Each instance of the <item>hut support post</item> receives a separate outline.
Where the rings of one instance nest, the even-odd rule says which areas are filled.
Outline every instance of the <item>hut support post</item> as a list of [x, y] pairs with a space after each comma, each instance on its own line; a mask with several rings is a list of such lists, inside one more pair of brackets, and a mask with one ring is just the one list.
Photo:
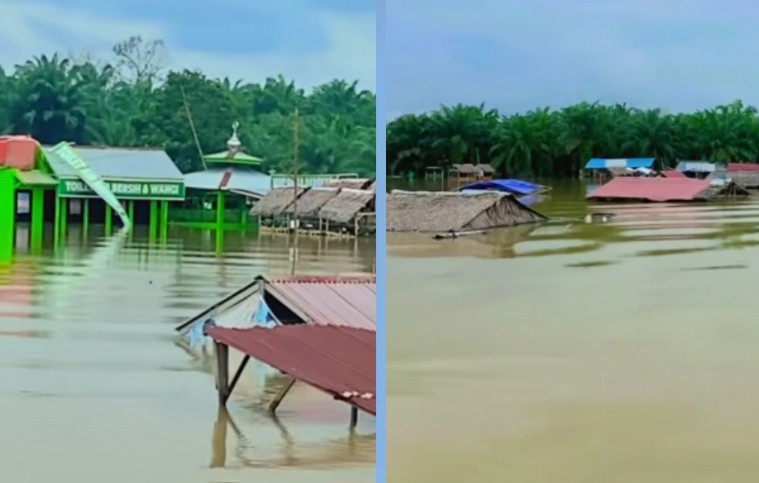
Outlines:
[[110, 206], [106, 204], [105, 207], [105, 235], [107, 236], [111, 235], [112, 231], [112, 225], [113, 211], [111, 207]]
[[272, 401], [269, 405], [268, 409], [271, 414], [275, 413], [278, 408], [287, 394], [295, 384], [296, 379], [291, 377], [287, 384], [280, 390]]
[[215, 350], [217, 361], [217, 378], [216, 385], [218, 393], [219, 405], [224, 406], [229, 397], [230, 392], [229, 377], [229, 347], [225, 344], [215, 342]]
[[250, 356], [246, 355], [235, 373], [229, 386], [229, 394], [227, 395], [227, 399], [236, 386], [242, 374], [250, 359]]
[[11, 259], [13, 251], [15, 236], [15, 222], [16, 184], [15, 171], [8, 169], [0, 169], [0, 228], [0, 260]]
[[350, 428], [354, 430], [357, 425], [358, 421], [358, 410], [355, 406], [351, 406], [350, 421]]
[[82, 217], [83, 232], [84, 238], [87, 238], [89, 228], [90, 208], [90, 199], [82, 199]]
[[33, 251], [37, 251], [42, 245], [44, 229], [44, 188], [37, 186], [32, 188], [31, 213], [31, 243]]

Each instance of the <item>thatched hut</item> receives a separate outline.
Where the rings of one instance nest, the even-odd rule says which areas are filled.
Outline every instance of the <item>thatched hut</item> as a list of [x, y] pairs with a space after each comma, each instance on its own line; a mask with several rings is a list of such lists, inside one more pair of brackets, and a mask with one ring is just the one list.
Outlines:
[[387, 216], [387, 230], [397, 232], [466, 232], [545, 221], [546, 217], [519, 202], [513, 195], [507, 193], [489, 192], [474, 194], [466, 194], [458, 192], [402, 192], [394, 191], [386, 198]]
[[340, 188], [316, 187], [312, 187], [299, 196], [296, 203], [291, 203], [284, 209], [283, 213], [291, 217], [297, 214], [298, 219], [305, 221], [317, 221], [319, 218], [319, 210], [329, 201], [340, 193]]
[[339, 179], [331, 181], [326, 184], [326, 187], [337, 188], [346, 188], [358, 190], [364, 190], [374, 182], [374, 179], [365, 178], [348, 178], [344, 179]]
[[755, 190], [759, 190], [759, 171], [732, 171], [734, 172], [729, 172], [727, 176], [735, 183], [747, 189]]
[[[285, 209], [295, 200], [295, 190], [290, 186], [285, 188], [276, 188], [272, 190], [260, 200], [256, 202], [251, 210], [251, 215], [266, 218], [278, 217], [283, 215]], [[307, 188], [298, 188], [298, 197], [302, 196]]]
[[355, 235], [377, 231], [374, 217], [376, 192], [344, 188], [335, 196], [325, 203], [319, 211], [318, 216], [322, 221], [322, 225], [325, 230], [347, 230]]

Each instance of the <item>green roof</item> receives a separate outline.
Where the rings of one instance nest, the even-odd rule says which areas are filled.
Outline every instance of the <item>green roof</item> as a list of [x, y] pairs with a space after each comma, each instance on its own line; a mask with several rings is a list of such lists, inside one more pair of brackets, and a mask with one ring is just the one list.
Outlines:
[[38, 170], [34, 170], [30, 171], [16, 171], [16, 177], [21, 184], [28, 186], [54, 186], [58, 183], [56, 179], [50, 175]]
[[262, 159], [239, 151], [230, 157], [229, 152], [226, 151], [215, 153], [204, 156], [204, 160], [211, 163], [226, 163], [237, 164], [258, 165], [262, 163]]

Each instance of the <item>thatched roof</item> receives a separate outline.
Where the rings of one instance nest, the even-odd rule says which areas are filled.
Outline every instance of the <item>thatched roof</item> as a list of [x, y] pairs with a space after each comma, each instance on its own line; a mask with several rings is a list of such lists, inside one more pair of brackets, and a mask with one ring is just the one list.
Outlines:
[[517, 201], [515, 197], [507, 193], [491, 192], [468, 194], [457, 192], [402, 192], [394, 191], [388, 195], [386, 200], [387, 214], [387, 230], [402, 232], [440, 232], [455, 231], [459, 232], [480, 230], [543, 221], [547, 218]]
[[463, 164], [455, 164], [451, 167], [450, 171], [460, 174], [472, 174], [472, 175], [480, 173], [481, 174], [492, 174], [496, 171], [491, 165], [487, 164], [480, 164], [476, 165], [469, 163]]
[[[297, 199], [297, 213], [298, 217], [310, 217], [317, 218], [320, 210], [325, 204], [339, 193], [340, 188], [316, 187], [311, 187]], [[296, 203], [291, 203], [284, 209], [283, 213], [291, 215], [295, 213]]]
[[[271, 191], [253, 206], [251, 210], [251, 215], [256, 216], [268, 217], [281, 215], [284, 211], [294, 200], [294, 188], [289, 187], [283, 188], [276, 188]], [[298, 194], [300, 198], [306, 190], [306, 188], [298, 188]]]
[[351, 178], [347, 179], [340, 179], [331, 181], [325, 185], [328, 187], [339, 188], [347, 188], [359, 190], [363, 190], [367, 188], [371, 183], [372, 185], [373, 180], [368, 178]]
[[375, 198], [375, 193], [371, 191], [344, 188], [335, 196], [328, 201], [319, 211], [318, 217], [336, 223], [349, 223], [363, 210], [372, 208]]
[[755, 189], [759, 188], [759, 171], [733, 171], [728, 173], [728, 176], [732, 181], [745, 188]]

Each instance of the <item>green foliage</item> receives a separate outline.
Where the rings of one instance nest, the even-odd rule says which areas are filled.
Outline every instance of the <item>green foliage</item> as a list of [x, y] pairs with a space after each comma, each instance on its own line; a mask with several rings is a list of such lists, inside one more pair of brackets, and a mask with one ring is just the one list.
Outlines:
[[337, 79], [315, 88], [309, 94], [281, 76], [268, 78], [261, 84], [210, 78], [200, 72], [184, 70], [164, 73], [161, 63], [163, 43], [159, 41], [144, 42], [138, 36], [114, 46], [114, 58], [109, 62], [41, 55], [11, 70], [0, 68], [0, 134], [30, 134], [45, 145], [66, 140], [81, 145], [102, 145], [124, 147], [156, 147], [165, 149], [184, 172], [203, 167], [187, 114], [188, 105], [195, 124], [201, 149], [206, 154], [224, 151], [235, 120], [240, 122], [239, 134], [246, 152], [264, 159], [263, 169], [286, 173], [294, 166], [294, 110], [299, 111], [299, 165], [303, 173], [356, 172], [368, 177], [375, 174], [375, 118], [376, 100], [373, 93], [359, 90], [356, 84]]
[[615, 158], [656, 157], [666, 166], [674, 166], [678, 160], [741, 161], [759, 162], [759, 116], [756, 109], [737, 102], [693, 113], [669, 114], [659, 109], [643, 110], [621, 105], [608, 106], [597, 103], [584, 103], [558, 110], [540, 109], [510, 116], [502, 116], [481, 106], [455, 106], [420, 115], [405, 115], [388, 124], [388, 174], [412, 173], [421, 174], [427, 166], [449, 167], [458, 163], [491, 163], [504, 176], [574, 176], [591, 157]]

